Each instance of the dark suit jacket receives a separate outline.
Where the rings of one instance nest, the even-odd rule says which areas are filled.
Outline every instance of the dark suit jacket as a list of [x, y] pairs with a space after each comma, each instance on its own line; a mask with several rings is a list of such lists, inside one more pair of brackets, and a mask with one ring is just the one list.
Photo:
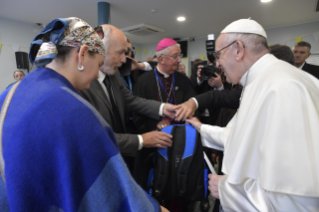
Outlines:
[[239, 89], [233, 90], [224, 90], [220, 91], [216, 90], [212, 90], [202, 94], [195, 97], [198, 103], [198, 109], [209, 108], [221, 107], [225, 108], [236, 109], [239, 107], [239, 101], [241, 94], [242, 90], [240, 87]]
[[[117, 71], [115, 75], [110, 75], [110, 79], [112, 86], [115, 99], [121, 119], [120, 122], [125, 131], [125, 109], [129, 112], [133, 111], [155, 119], [159, 119], [159, 108], [161, 103], [156, 101], [148, 100], [134, 96], [126, 87], [122, 80], [118, 71]], [[90, 102], [100, 113], [104, 119], [108, 122], [113, 129], [115, 125], [112, 121], [112, 116], [114, 116], [111, 103], [107, 97], [101, 85], [98, 80], [94, 80], [91, 84], [90, 88], [86, 90], [80, 92], [83, 98]], [[121, 153], [126, 156], [135, 156], [138, 150], [139, 141], [137, 135], [131, 134], [121, 134], [115, 133], [120, 149]]]
[[305, 62], [305, 63], [302, 69], [303, 70], [307, 72], [312, 75], [318, 79], [319, 79], [319, 66], [309, 64]]

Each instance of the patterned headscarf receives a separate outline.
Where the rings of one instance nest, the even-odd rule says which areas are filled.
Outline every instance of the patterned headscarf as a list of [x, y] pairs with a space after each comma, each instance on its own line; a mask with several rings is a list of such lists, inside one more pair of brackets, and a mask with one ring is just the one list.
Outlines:
[[[65, 46], [75, 47], [79, 47], [82, 45], [86, 45], [90, 48], [88, 50], [99, 54], [105, 56], [105, 49], [102, 41], [98, 35], [92, 27], [82, 20], [78, 18], [67, 18], [65, 19], [56, 19], [49, 23], [42, 32], [41, 32], [36, 36], [31, 44], [29, 55], [30, 63], [35, 63], [37, 67], [43, 67], [47, 64], [51, 62], [57, 56], [58, 52], [56, 45]], [[43, 41], [43, 36], [49, 33], [50, 31], [50, 36], [46, 39], [50, 39], [47, 42]]]

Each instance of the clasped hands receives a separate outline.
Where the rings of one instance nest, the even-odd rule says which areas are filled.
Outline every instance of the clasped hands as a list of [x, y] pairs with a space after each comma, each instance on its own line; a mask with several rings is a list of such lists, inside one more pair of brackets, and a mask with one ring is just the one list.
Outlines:
[[163, 114], [168, 117], [172, 119], [175, 118], [176, 121], [185, 121], [187, 117], [188, 118], [189, 118], [193, 116], [196, 110], [196, 104], [194, 100], [192, 99], [189, 100], [179, 105], [173, 105], [169, 103], [165, 103], [163, 109]]
[[[167, 103], [166, 102], [163, 108], [163, 114], [168, 117], [177, 121], [184, 121], [187, 123], [193, 125], [199, 132], [201, 124], [197, 118], [191, 118], [194, 114], [196, 110], [196, 104], [194, 100], [193, 99], [189, 99], [189, 100], [179, 105], [174, 105]], [[171, 124], [166, 120], [162, 120], [164, 121], [159, 122], [157, 126], [158, 129], [162, 129], [162, 128], [167, 126]]]
[[[164, 148], [171, 147], [172, 145], [172, 135], [159, 131], [153, 131], [146, 133], [142, 134], [143, 142], [143, 147], [150, 148], [154, 147], [157, 148]], [[172, 119], [174, 119], [178, 121], [185, 120], [187, 116], [188, 117], [190, 116], [189, 114], [193, 115], [196, 109], [196, 104], [193, 109], [186, 109], [190, 106], [186, 105], [183, 105], [186, 103], [179, 105], [173, 105], [169, 103], [165, 103], [163, 107], [163, 111], [162, 111], [164, 115]], [[171, 124], [170, 123], [169, 121], [164, 119], [165, 120], [163, 120], [157, 124], [157, 128], [161, 130], [163, 128]], [[196, 122], [198, 126], [202, 124], [198, 121], [198, 119], [193, 118], [187, 120], [186, 123], [190, 123], [191, 124]], [[191, 111], [194, 109], [193, 113]]]
[[[163, 114], [171, 119], [175, 119], [177, 121], [187, 121], [185, 122], [192, 125], [199, 131], [200, 131], [201, 123], [197, 118], [191, 118], [186, 120], [186, 118], [191, 117], [192, 117], [195, 112], [196, 108], [196, 104], [195, 104], [194, 100], [191, 99], [186, 102], [180, 105], [173, 105], [169, 103], [165, 103], [163, 107]], [[153, 147], [160, 148], [164, 148], [171, 147], [172, 143], [172, 137], [171, 135], [164, 132], [156, 131], [146, 133], [142, 134], [143, 140], [143, 147], [149, 148]], [[157, 128], [160, 130], [167, 126], [171, 124], [169, 120], [165, 119], [164, 119], [157, 124]]]

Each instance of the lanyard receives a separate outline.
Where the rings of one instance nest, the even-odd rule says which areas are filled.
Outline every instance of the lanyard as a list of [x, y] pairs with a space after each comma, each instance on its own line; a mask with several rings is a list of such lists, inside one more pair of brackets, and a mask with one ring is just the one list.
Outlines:
[[127, 84], [127, 83], [123, 76], [121, 76], [122, 79], [126, 86], [130, 91], [132, 93], [133, 93], [132, 88], [131, 78], [132, 77], [128, 76], [128, 83], [130, 84]]
[[163, 103], [162, 98], [159, 86], [158, 87], [159, 82], [161, 86], [163, 90], [164, 90], [167, 97], [167, 101], [165, 102], [168, 102], [169, 101], [172, 105], [173, 101], [173, 96], [175, 95], [171, 95], [174, 93], [175, 89], [175, 72], [173, 75], [173, 82], [171, 82], [171, 87], [169, 92], [168, 94], [163, 84], [156, 71], [156, 67], [154, 70], [154, 72], [156, 76], [157, 83], [160, 99], [161, 97], [161, 103], [162, 101]]

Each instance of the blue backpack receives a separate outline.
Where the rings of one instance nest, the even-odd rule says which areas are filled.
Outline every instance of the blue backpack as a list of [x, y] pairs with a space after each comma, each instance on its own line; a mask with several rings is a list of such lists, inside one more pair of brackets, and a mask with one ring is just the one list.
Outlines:
[[162, 131], [172, 135], [173, 137], [173, 142], [172, 147], [162, 149], [158, 148], [155, 152], [153, 160], [153, 167], [150, 171], [148, 181], [148, 192], [154, 197], [159, 200], [174, 200], [197, 201], [201, 201], [207, 199], [208, 191], [208, 177], [209, 171], [207, 163], [205, 160], [200, 135], [191, 125], [183, 124], [181, 125], [171, 125], [162, 129]]

